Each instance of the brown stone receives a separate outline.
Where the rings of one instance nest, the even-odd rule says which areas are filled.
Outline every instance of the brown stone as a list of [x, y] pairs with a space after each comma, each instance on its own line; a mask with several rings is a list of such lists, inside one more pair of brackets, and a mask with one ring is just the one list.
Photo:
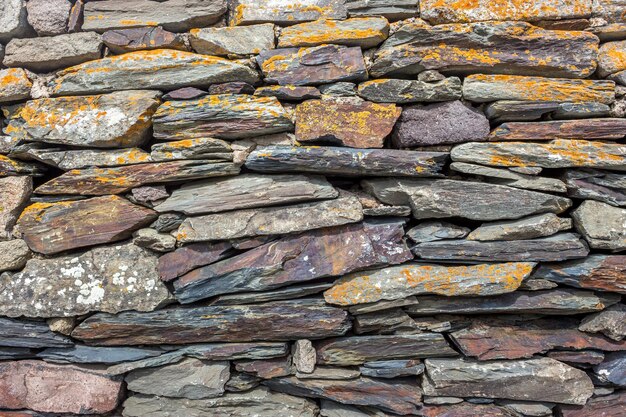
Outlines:
[[618, 140], [623, 138], [626, 134], [626, 119], [616, 118], [587, 119], [573, 120], [538, 122], [510, 122], [502, 124], [491, 132], [489, 140], [496, 141], [543, 140], [566, 139], [591, 139]]
[[113, 53], [118, 54], [140, 50], [162, 49], [167, 49], [188, 50], [181, 36], [165, 30], [161, 27], [142, 27], [138, 28], [112, 30], [104, 32], [102, 39], [105, 44]]
[[231, 244], [227, 242], [218, 242], [216, 243], [197, 243], [184, 246], [164, 255], [159, 258], [158, 266], [160, 278], [164, 281], [170, 281], [196, 268], [216, 262], [228, 256], [234, 250]]
[[451, 405], [427, 405], [422, 408], [421, 412], [424, 417], [474, 417], [478, 416], [485, 417], [518, 417], [502, 407], [491, 404], [484, 405], [480, 404], [471, 404], [465, 402], [461, 404]]
[[573, 406], [565, 405], [559, 406], [559, 410], [562, 416], [563, 417], [622, 417], [626, 416], [626, 391], [619, 391], [615, 393], [605, 396], [596, 397], [589, 400], [585, 406]]
[[295, 371], [292, 366], [291, 357], [289, 356], [262, 360], [241, 361], [236, 363], [236, 370], [242, 372], [248, 373], [264, 379], [269, 379], [278, 377], [287, 376], [294, 373]]
[[135, 205], [118, 196], [105, 196], [82, 200], [51, 203], [35, 203], [27, 207], [18, 220], [18, 227], [24, 239], [32, 250], [48, 255], [71, 249], [118, 241], [130, 237], [133, 231], [146, 225], [156, 218], [156, 212], [141, 206]]

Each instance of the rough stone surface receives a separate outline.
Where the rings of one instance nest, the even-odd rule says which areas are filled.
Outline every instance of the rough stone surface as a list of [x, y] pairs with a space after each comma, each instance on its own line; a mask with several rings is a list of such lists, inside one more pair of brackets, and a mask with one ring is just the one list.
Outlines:
[[597, 74], [602, 77], [618, 72], [626, 70], [626, 40], [603, 43], [599, 49], [598, 64]]
[[139, 360], [152, 357], [157, 357], [165, 352], [155, 348], [111, 347], [96, 347], [80, 345], [66, 348], [48, 348], [37, 354], [38, 357], [50, 362], [66, 363], [105, 364], [114, 364]]
[[230, 7], [231, 13], [230, 19], [232, 24], [237, 25], [245, 25], [268, 22], [277, 24], [282, 26], [321, 19], [345, 19], [347, 15], [347, 11], [342, 1], [338, 0], [275, 0], [266, 4], [260, 4], [254, 0], [235, 0]]
[[156, 252], [169, 252], [174, 250], [176, 245], [176, 238], [170, 235], [157, 232], [157, 231], [151, 228], [144, 228], [136, 231], [133, 235], [134, 236], [133, 243], [138, 246], [149, 249]]
[[348, 10], [349, 16], [376, 16], [381, 15], [392, 21], [407, 19], [419, 15], [419, 4], [413, 0], [346, 0], [345, 4]]
[[293, 363], [297, 371], [298, 372], [311, 374], [315, 369], [316, 362], [317, 360], [316, 351], [309, 339], [301, 339], [294, 342], [292, 350], [293, 358]]
[[378, 17], [366, 17], [362, 18], [351, 18], [343, 21], [323, 20], [319, 20], [308, 23], [303, 23], [288, 27], [282, 30], [277, 45], [280, 48], [293, 47], [302, 47], [315, 46], [323, 44], [336, 44], [350, 46], [358, 46], [365, 49], [374, 47], [381, 43], [387, 38], [389, 31], [389, 24], [386, 19]]
[[161, 256], [158, 263], [159, 277], [164, 281], [169, 281], [194, 269], [220, 260], [228, 256], [233, 250], [232, 244], [224, 242], [217, 243], [199, 243], [183, 246], [168, 254]]
[[[26, 71], [20, 68], [9, 68], [7, 69], [0, 69], [0, 103], [10, 102], [29, 98], [32, 86], [32, 83]], [[0, 59], [2, 56], [3, 48], [0, 48]]]
[[413, 242], [418, 243], [448, 239], [465, 238], [471, 230], [468, 228], [459, 226], [443, 221], [425, 221], [420, 223], [416, 226], [408, 230], [406, 234]]
[[626, 256], [620, 255], [610, 255], [592, 254], [584, 259], [567, 261], [562, 263], [542, 264], [534, 275], [534, 277], [547, 279], [558, 283], [581, 288], [621, 293], [626, 295], [626, 281], [624, 273], [626, 262]]
[[566, 184], [569, 196], [576, 198], [596, 200], [617, 206], [626, 206], [626, 182], [622, 174], [599, 170], [589, 169], [580, 169], [576, 170], [568, 170], [563, 174], [562, 178]]
[[505, 123], [499, 126], [490, 133], [490, 140], [514, 141], [537, 140], [572, 139], [592, 139], [615, 140], [625, 138], [626, 120], [618, 118], [601, 118], [599, 119], [589, 119], [558, 121], [536, 122], [515, 122]]
[[417, 80], [391, 79], [382, 79], [372, 80], [361, 83], [358, 87], [358, 95], [367, 100], [375, 102], [405, 103], [422, 102], [434, 102], [454, 100], [460, 99], [462, 94], [461, 89], [462, 83], [458, 77], [450, 77], [439, 81], [433, 82], [428, 82]]
[[0, 272], [16, 270], [22, 269], [25, 265], [27, 260], [30, 258], [31, 254], [29, 247], [23, 240], [19, 239], [14, 240], [0, 241]]
[[76, 256], [72, 255], [49, 259], [30, 259], [23, 271], [11, 275], [7, 273], [0, 276], [1, 299], [0, 314], [12, 317], [24, 316], [29, 317], [58, 317], [82, 315], [92, 311], [103, 311], [113, 313], [126, 310], [151, 311], [168, 303], [171, 298], [165, 286], [157, 280], [157, 258], [149, 252], [131, 244], [116, 246], [100, 247]]
[[601, 381], [606, 382], [619, 387], [626, 387], [626, 352], [616, 352], [607, 355], [602, 363], [594, 367], [595, 374]]
[[13, 149], [12, 154], [21, 158], [29, 158], [66, 171], [70, 170], [97, 166], [102, 167], [128, 165], [151, 161], [151, 155], [139, 148], [109, 149], [91, 149], [69, 150], [59, 147], [51, 148], [44, 144], [34, 142]]
[[119, 54], [141, 50], [166, 49], [187, 50], [188, 48], [182, 36], [165, 30], [161, 27], [142, 27], [127, 29], [108, 30], [102, 34], [102, 40], [107, 47], [114, 53]]
[[622, 304], [616, 304], [599, 313], [587, 316], [582, 321], [578, 329], [585, 332], [597, 333], [601, 333], [614, 340], [620, 341], [626, 337], [626, 305]]
[[47, 324], [34, 321], [19, 320], [7, 318], [0, 318], [0, 346], [8, 347], [29, 348], [70, 348], [73, 344], [72, 340], [56, 333], [50, 330]]
[[572, 221], [568, 218], [561, 218], [552, 213], [547, 213], [524, 218], [514, 221], [504, 221], [489, 223], [485, 223], [471, 232], [467, 237], [468, 240], [486, 241], [509, 240], [519, 240], [530, 239], [552, 235], [561, 231], [571, 229], [572, 227]]
[[29, 35], [31, 30], [28, 25], [27, 19], [26, 0], [5, 0], [0, 5], [0, 42], [5, 43], [9, 41], [13, 38]]
[[567, 406], [563, 405], [558, 407], [563, 417], [583, 417], [590, 416], [605, 417], [620, 416], [623, 412], [626, 406], [626, 394], [623, 390], [613, 394], [591, 398], [584, 407]]
[[0, 201], [2, 202], [0, 206], [0, 240], [9, 239], [14, 226], [20, 213], [26, 204], [32, 192], [32, 178], [28, 176], [17, 176], [13, 177], [8, 177], [0, 178]]
[[577, 230], [582, 234], [592, 248], [615, 250], [622, 250], [626, 249], [626, 209], [616, 208], [608, 204], [591, 200], [586, 200], [572, 213], [572, 217]]
[[209, 55], [226, 56], [232, 55], [235, 56], [255, 55], [265, 50], [274, 49], [275, 45], [274, 24], [261, 24], [259, 25], [194, 29], [190, 30], [190, 42], [193, 49], [198, 53]]

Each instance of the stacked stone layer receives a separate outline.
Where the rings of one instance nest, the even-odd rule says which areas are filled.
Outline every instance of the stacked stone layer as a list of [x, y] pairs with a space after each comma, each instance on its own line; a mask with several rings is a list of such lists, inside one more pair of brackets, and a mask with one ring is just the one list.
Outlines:
[[89, 415], [134, 417], [285, 416], [312, 417], [550, 417], [626, 417], [626, 107], [626, 3], [622, 0], [419, 0], [0, 0], [0, 415], [4, 417]]

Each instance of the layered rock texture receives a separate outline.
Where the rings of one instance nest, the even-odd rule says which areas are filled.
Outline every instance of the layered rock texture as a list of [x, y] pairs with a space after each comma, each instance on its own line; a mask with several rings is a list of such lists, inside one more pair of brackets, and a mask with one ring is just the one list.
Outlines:
[[0, 0], [0, 417], [28, 417], [626, 417], [626, 1], [617, 0]]

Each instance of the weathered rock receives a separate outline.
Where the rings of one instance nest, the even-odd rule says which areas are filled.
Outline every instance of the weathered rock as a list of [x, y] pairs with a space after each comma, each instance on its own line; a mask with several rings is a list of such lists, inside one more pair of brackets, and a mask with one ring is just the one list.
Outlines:
[[415, 381], [401, 381], [390, 383], [379, 380], [367, 378], [360, 378], [355, 380], [337, 381], [306, 379], [298, 379], [294, 376], [269, 380], [264, 382], [271, 390], [301, 396], [328, 399], [341, 403], [368, 406], [373, 406], [382, 410], [403, 415], [418, 413], [421, 403], [421, 390]]
[[81, 29], [84, 22], [84, 4], [86, 0], [76, 0], [70, 11], [68, 22], [68, 31], [71, 33], [79, 32]]
[[246, 160], [246, 167], [254, 171], [274, 173], [279, 172], [304, 172], [342, 175], [349, 176], [411, 176], [415, 177], [428, 176], [439, 176], [447, 159], [448, 154], [441, 152], [427, 152], [405, 151], [390, 149], [352, 149], [344, 147], [314, 147], [268, 146], [253, 151]]
[[55, 317], [46, 319], [49, 329], [54, 332], [69, 336], [77, 324], [76, 317]]
[[150, 311], [168, 303], [171, 299], [167, 288], [156, 279], [157, 258], [149, 252], [131, 244], [119, 246], [100, 247], [79, 255], [66, 256], [52, 259], [30, 259], [23, 271], [12, 275], [4, 274], [0, 282], [2, 303], [0, 310], [2, 315], [13, 317], [21, 316], [32, 317], [56, 317], [77, 316], [93, 311], [101, 311], [113, 313], [126, 310]]
[[[369, 333], [382, 334], [413, 334], [422, 333], [412, 318], [405, 313], [402, 309], [398, 308], [391, 308], [393, 301], [387, 301], [387, 308], [383, 311], [377, 311], [356, 315], [353, 325], [353, 329], [356, 334], [365, 334]], [[367, 306], [377, 305], [381, 307], [377, 302], [364, 305]], [[397, 307], [401, 307], [402, 303], [396, 301]]]
[[250, 84], [245, 82], [234, 81], [230, 82], [216, 84], [212, 84], [209, 88], [208, 92], [213, 95], [224, 94], [253, 94], [255, 90], [254, 86]]
[[591, 200], [586, 200], [575, 210], [571, 214], [576, 228], [588, 242], [591, 248], [598, 249], [622, 250], [626, 249], [626, 209], [617, 208], [608, 204]]
[[97, 195], [118, 194], [143, 185], [155, 183], [164, 183], [223, 176], [236, 175], [240, 169], [236, 164], [211, 160], [184, 160], [178, 161], [147, 163], [108, 168], [89, 168], [69, 171], [45, 183], [34, 191], [39, 194]]
[[0, 239], [4, 240], [10, 238], [11, 233], [19, 215], [26, 204], [32, 192], [32, 178], [28, 176], [16, 176], [0, 178], [0, 200], [2, 203], [0, 206]]
[[546, 144], [517, 142], [503, 143], [471, 143], [458, 145], [452, 149], [451, 156], [453, 161], [469, 162], [493, 166], [513, 167], [518, 166], [536, 166], [546, 168], [558, 168], [579, 167], [602, 168], [621, 170], [626, 170], [626, 147], [620, 144], [607, 143], [596, 141], [557, 139]]
[[324, 340], [316, 345], [317, 355], [317, 363], [321, 365], [346, 366], [362, 364], [366, 362], [378, 360], [407, 359], [429, 357], [456, 356], [456, 351], [450, 347], [442, 335], [437, 333], [425, 333], [413, 335], [355, 336]]
[[135, 0], [130, 4], [123, 0], [107, 0], [95, 2], [86, 2], [84, 10], [85, 21], [81, 29], [100, 32], [112, 29], [120, 29], [147, 26], [161, 26], [170, 31], [179, 32], [185, 31], [191, 28], [207, 26], [215, 22], [226, 12], [227, 5], [225, 0], [166, 0], [157, 2], [146, 0]]
[[582, 199], [589, 199], [601, 201], [616, 206], [626, 206], [626, 181], [623, 175], [609, 172], [591, 169], [581, 169], [577, 170], [567, 170], [562, 177], [567, 186], [569, 196]]
[[621, 387], [626, 387], [626, 352], [617, 352], [606, 355], [605, 360], [594, 368], [595, 375], [602, 381]]
[[181, 224], [185, 217], [184, 215], [176, 213], [168, 213], [159, 215], [158, 219], [149, 226], [160, 232], [170, 232], [176, 229]]
[[626, 304], [616, 304], [599, 313], [593, 314], [585, 317], [580, 324], [578, 329], [585, 332], [597, 333], [601, 333], [614, 340], [620, 341], [626, 337]]
[[502, 221], [490, 223], [485, 223], [471, 232], [467, 237], [468, 240], [486, 241], [509, 240], [524, 240], [553, 235], [561, 231], [567, 230], [572, 228], [572, 222], [570, 218], [560, 218], [552, 213], [531, 216], [514, 221]]
[[337, 82], [335, 83], [327, 84], [319, 86], [319, 89], [322, 94], [327, 95], [341, 97], [352, 97], [357, 95], [356, 88], [356, 84], [351, 82]]
[[22, 239], [14, 239], [16, 240], [0, 241], [0, 272], [14, 270], [18, 270], [24, 267], [24, 266], [31, 255], [28, 245]]
[[307, 337], [313, 339], [344, 335], [351, 327], [347, 313], [339, 309], [326, 306], [314, 300], [305, 300], [241, 306], [216, 306], [185, 309], [167, 309], [150, 313], [128, 312], [113, 315], [100, 313], [92, 316], [81, 323], [72, 333], [73, 337], [94, 345], [177, 344], [196, 342], [276, 341], [287, 340]]
[[[517, 416], [506, 409], [492, 404], [473, 404], [467, 402], [454, 405], [427, 405], [421, 410], [423, 417], [472, 417], [476, 416], [489, 417], [508, 417]], [[456, 404], [456, 397], [434, 397], [437, 398], [451, 399], [445, 402], [449, 404]]]
[[176, 246], [176, 238], [168, 234], [160, 233], [151, 228], [144, 228], [136, 231], [133, 235], [134, 236], [133, 243], [138, 246], [149, 249], [156, 252], [169, 252], [174, 250]]
[[25, 175], [32, 176], [41, 176], [45, 170], [45, 168], [35, 164], [27, 163], [22, 162], [5, 156], [0, 154], [0, 177], [9, 176], [21, 176]]
[[0, 318], [0, 346], [27, 348], [67, 348], [73, 345], [72, 340], [51, 331], [47, 324], [34, 321], [19, 320], [7, 318]]
[[414, 219], [435, 218], [462, 217], [474, 220], [491, 220], [514, 219], [538, 213], [551, 212], [560, 213], [570, 207], [572, 203], [569, 199], [531, 191], [522, 190], [505, 186], [473, 182], [453, 180], [407, 179], [374, 179], [361, 181], [362, 186], [382, 202], [394, 205], [411, 205]]
[[598, 67], [597, 72], [600, 77], [605, 77], [614, 73], [626, 70], [626, 40], [622, 40], [622, 41], [608, 42], [602, 44], [599, 50], [598, 61]]
[[472, 164], [461, 162], [454, 162], [449, 166], [453, 171], [457, 171], [465, 174], [486, 177], [487, 181], [499, 184], [518, 188], [542, 191], [563, 193], [567, 190], [566, 185], [560, 180], [553, 178], [540, 177], [535, 175], [529, 175], [513, 172], [507, 169], [501, 169]]
[[8, 122], [4, 132], [22, 140], [77, 146], [109, 148], [114, 147], [133, 147], [142, 145], [148, 138], [151, 125], [151, 118], [160, 103], [159, 99], [160, 93], [152, 91], [122, 91], [103, 95], [39, 99], [3, 109]]
[[420, 243], [412, 248], [413, 253], [419, 258], [433, 260], [455, 260], [469, 262], [507, 262], [511, 261], [522, 262], [532, 261], [539, 262], [552, 262], [570, 259], [583, 258], [588, 255], [589, 249], [585, 242], [579, 239], [578, 235], [571, 233], [561, 233], [542, 238], [522, 240], [497, 241], [455, 240]]
[[623, 412], [626, 407], [626, 391], [621, 391], [619, 392], [605, 396], [591, 398], [584, 407], [567, 406], [563, 405], [559, 406], [559, 411], [563, 417], [585, 417], [589, 416], [604, 417], [610, 417], [614, 416], [619, 417]]
[[413, 106], [405, 108], [393, 132], [392, 141], [396, 147], [410, 147], [430, 145], [452, 144], [465, 142], [486, 140], [489, 133], [489, 123], [486, 117], [479, 111], [458, 101]]
[[98, 347], [79, 345], [66, 348], [48, 348], [37, 354], [38, 357], [49, 362], [92, 364], [116, 364], [131, 361], [135, 361], [158, 356], [164, 353], [162, 349], [154, 348], [118, 347]]
[[470, 230], [469, 228], [459, 226], [443, 221], [426, 221], [421, 223], [407, 231], [407, 235], [413, 242], [418, 243], [434, 241], [446, 239], [458, 239], [466, 237]]
[[552, 289], [558, 287], [558, 284], [548, 280], [533, 278], [529, 278], [520, 285], [519, 289], [524, 290], [532, 291], [545, 290]]
[[310, 374], [314, 371], [317, 359], [316, 350], [309, 339], [301, 339], [294, 342], [292, 349], [292, 356], [293, 364], [297, 371], [297, 372]]
[[499, 126], [491, 132], [489, 140], [500, 141], [550, 140], [559, 139], [592, 139], [615, 140], [624, 138], [626, 127], [626, 120], [618, 118], [602, 118], [600, 119], [588, 119], [540, 122], [513, 122], [505, 123]]
[[130, 201], [151, 208], [156, 204], [160, 203], [169, 196], [169, 194], [164, 186], [145, 186], [132, 189], [128, 195], [127, 195]]
[[194, 269], [220, 260], [230, 255], [233, 250], [231, 243], [221, 242], [219, 243], [201, 243], [193, 244], [178, 248], [173, 252], [164, 255], [159, 258], [158, 264], [159, 276], [164, 281], [169, 281]]
[[551, 264], [542, 264], [532, 277], [547, 279], [559, 283], [580, 288], [621, 293], [626, 295], [626, 280], [625, 276], [626, 268], [626, 256], [620, 255], [607, 255], [593, 254], [583, 259]]
[[278, 100], [273, 97], [259, 97], [244, 95], [227, 94], [225, 95], [212, 95], [201, 99], [180, 101], [170, 101], [163, 104], [154, 115], [154, 138], [162, 140], [174, 140], [210, 137], [229, 139], [237, 139], [292, 130], [293, 124]]
[[406, 103], [421, 102], [435, 102], [461, 99], [461, 88], [462, 84], [459, 78], [455, 77], [450, 77], [436, 82], [427, 82], [416, 80], [392, 79], [380, 79], [367, 81], [358, 85], [358, 95], [367, 100], [375, 102]]
[[[147, 88], [165, 90], [172, 90], [186, 86], [203, 86], [209, 84], [233, 81], [242, 81], [252, 83], [258, 81], [258, 74], [247, 66], [220, 58], [169, 49], [158, 49], [151, 51], [138, 51], [87, 62], [61, 71], [48, 85], [52, 90], [53, 95], [72, 95], [102, 93], [118, 90], [123, 90]], [[92, 4], [102, 4], [106, 1], [100, 1]]]
[[255, 55], [265, 50], [274, 49], [275, 45], [274, 24], [262, 24], [258, 25], [213, 28], [192, 29], [190, 32], [190, 42], [193, 49], [198, 53], [210, 55], [225, 56], [236, 56]]
[[419, 15], [419, 4], [413, 0], [346, 0], [346, 6], [348, 10], [349, 16], [378, 16], [382, 15], [391, 21], [406, 19]]
[[474, 2], [470, 4], [450, 3], [441, 3], [434, 0], [422, 0], [420, 4], [421, 17], [434, 25], [459, 22], [470, 22], [500, 20], [513, 20], [530, 21], [572, 19], [589, 17], [592, 11], [591, 2], [586, 0], [562, 1], [549, 3], [539, 2], [519, 2], [515, 0], [504, 0], [494, 4], [486, 0]]
[[252, 415], [259, 417], [275, 417], [278, 410], [286, 415], [291, 415], [301, 417], [316, 417], [318, 408], [313, 401], [303, 398], [272, 392], [263, 388], [257, 388], [251, 391], [240, 393], [226, 393], [224, 396], [212, 399], [194, 400], [178, 398], [171, 398], [156, 396], [134, 395], [127, 399], [123, 404], [124, 410], [122, 414], [126, 417], [143, 417], [149, 414], [152, 417], [168, 417], [174, 415], [181, 417], [213, 417], [219, 414], [230, 417], [246, 417]]
[[595, 365], [601, 363], [604, 359], [604, 354], [600, 352], [591, 350], [569, 351], [562, 351], [556, 350], [547, 353], [547, 356], [556, 360], [577, 366], [585, 368], [591, 365]]
[[513, 121], [531, 121], [549, 117], [556, 119], [568, 119], [598, 117], [608, 117], [610, 114], [610, 107], [604, 104], [598, 103], [562, 103], [551, 101], [529, 101], [501, 100], [488, 104], [484, 109], [486, 116], [494, 123]]
[[[0, 359], [4, 361], [10, 360], [29, 359], [34, 358], [36, 353], [35, 349], [15, 347], [0, 347]], [[31, 414], [26, 414], [16, 413], [15, 416], [17, 417], [31, 417]], [[7, 412], [5, 417], [10, 417], [14, 416], [11, 412]]]
[[337, 198], [338, 193], [327, 181], [323, 176], [305, 176], [244, 174], [239, 176], [222, 179], [213, 179], [187, 184], [176, 190], [172, 194], [164, 203], [156, 207], [158, 212], [177, 211], [187, 214], [212, 213], [238, 209], [253, 208], [325, 199]]
[[156, 368], [139, 369], [131, 372], [125, 378], [129, 390], [143, 394], [149, 394], [170, 397], [196, 399], [219, 397], [223, 394], [225, 385], [230, 375], [228, 362], [207, 362], [192, 358], [188, 358], [179, 363]]
[[412, 315], [453, 314], [525, 314], [564, 315], [599, 311], [618, 302], [620, 297], [616, 294], [596, 294], [592, 292], [568, 289], [556, 289], [541, 291], [518, 291], [503, 295], [487, 297], [458, 297], [420, 296], [417, 304], [405, 307], [406, 311]]
[[85, 414], [102, 414], [112, 411], [116, 408], [122, 392], [122, 381], [117, 378], [111, 377], [101, 370], [87, 368], [71, 365], [56, 365], [38, 361], [26, 360], [0, 363], [0, 407], [11, 409], [21, 409], [25, 408], [41, 412]]
[[26, 4], [28, 22], [40, 36], [50, 36], [62, 34], [68, 32], [68, 21], [72, 4], [69, 0], [29, 0]]
[[283, 26], [309, 21], [321, 19], [345, 19], [347, 15], [347, 11], [341, 0], [279, 0], [264, 4], [260, 4], [255, 0], [235, 0], [229, 7], [231, 13], [230, 18], [232, 25], [246, 25], [258, 23], [273, 23]]
[[500, 100], [516, 100], [540, 102], [596, 102], [610, 105], [615, 99], [615, 83], [611, 81], [599, 80], [588, 80], [524, 76], [475, 74], [465, 78], [463, 85], [463, 97], [473, 102], [488, 102]]
[[360, 371], [363, 376], [382, 378], [395, 378], [399, 377], [420, 375], [424, 372], [425, 366], [418, 360], [383, 360], [381, 361], [367, 362], [360, 367]]
[[165, 30], [161, 27], [142, 27], [127, 29], [109, 30], [103, 33], [102, 38], [105, 45], [115, 54], [120, 54], [142, 50], [165, 49], [188, 50], [182, 36]]
[[218, 139], [203, 137], [204, 138], [190, 139], [170, 142], [158, 143], [152, 145], [150, 154], [151, 160], [156, 161], [198, 159], [228, 161], [233, 161], [233, 150], [228, 142]]
[[[30, 97], [30, 92], [32, 87], [32, 83], [26, 71], [20, 68], [11, 68], [7, 69], [0, 69], [0, 103], [4, 103], [9, 102], [27, 99]], [[0, 57], [2, 57], [2, 48], [0, 48]]]
[[251, 374], [262, 379], [269, 379], [289, 375], [293, 373], [292, 361], [290, 356], [282, 357], [264, 360], [241, 361], [234, 364], [237, 370], [237, 371], [244, 372]]
[[91, 32], [82, 33], [65, 34], [52, 37], [45, 37], [21, 39], [12, 39], [6, 46], [3, 64], [8, 67], [22, 67], [37, 72], [48, 72], [80, 64], [89, 61], [101, 58], [103, 44], [101, 35]]
[[370, 69], [370, 76], [379, 77], [389, 74], [415, 74], [427, 69], [434, 69], [446, 73], [492, 73], [574, 78], [585, 78], [595, 71], [599, 39], [589, 32], [567, 31], [552, 31], [539, 28], [524, 22], [486, 22], [430, 26], [420, 19], [416, 21], [405, 24], [386, 40], [376, 53], [374, 62]]
[[280, 100], [289, 101], [301, 101], [311, 99], [316, 99], [321, 97], [321, 93], [316, 87], [306, 86], [285, 86], [278, 85], [274, 86], [263, 86], [256, 89], [253, 95], [267, 97], [275, 97]]
[[541, 401], [583, 405], [593, 394], [593, 384], [584, 372], [548, 358], [533, 359], [512, 361], [497, 361], [481, 363], [462, 359], [429, 359], [425, 360], [427, 375], [423, 384], [424, 394], [429, 395], [453, 395], [465, 397], [494, 398]]
[[[222, 94], [220, 93], [210, 93], [207, 91], [194, 87], [183, 87], [178, 89], [171, 91], [167, 93], [162, 97], [164, 101], [177, 100], [185, 100], [198, 98], [203, 97], [209, 94]], [[217, 84], [210, 87], [225, 85], [223, 84]], [[237, 84], [243, 84], [247, 85], [247, 83], [234, 83]], [[226, 83], [227, 85], [232, 83]], [[229, 90], [228, 93], [232, 93]]]
[[231, 258], [191, 271], [175, 282], [175, 293], [178, 300], [184, 304], [217, 295], [249, 291], [262, 291], [324, 277], [341, 275], [356, 270], [383, 264], [398, 264], [410, 259], [411, 255], [402, 239], [403, 232], [402, 221], [392, 220], [372, 221], [312, 231], [271, 242]]
[[363, 18], [352, 18], [345, 20], [318, 20], [308, 23], [303, 23], [288, 27], [281, 31], [278, 43], [278, 48], [293, 47], [302, 47], [315, 46], [323, 44], [334, 44], [350, 46], [358, 46], [364, 49], [372, 48], [383, 42], [388, 37], [389, 31], [389, 23], [385, 18], [379, 17], [365, 17]]
[[298, 105], [296, 109], [296, 139], [301, 143], [315, 142], [319, 141], [334, 143], [354, 148], [382, 148], [386, 137], [390, 134], [402, 110], [392, 104], [378, 104], [365, 101], [351, 102], [328, 99], [324, 100], [310, 100]]
[[70, 201], [54, 203], [35, 203], [27, 207], [18, 220], [18, 227], [29, 247], [37, 252], [49, 255], [67, 250], [122, 240], [130, 236], [134, 230], [149, 223], [157, 217], [152, 210], [133, 204], [122, 198], [115, 196], [105, 196], [84, 200]]
[[262, 379], [249, 374], [236, 372], [231, 372], [230, 378], [226, 384], [225, 390], [229, 392], [244, 392], [249, 391], [259, 386]]
[[176, 239], [184, 243], [191, 242], [232, 239], [245, 237], [269, 235], [282, 235], [316, 229], [358, 222], [363, 219], [362, 205], [355, 196], [347, 195], [336, 199], [288, 206], [233, 211], [196, 217], [190, 217], [183, 221], [176, 234]]
[[349, 380], [357, 378], [360, 376], [360, 371], [356, 369], [352, 368], [342, 368], [322, 366], [317, 366], [313, 372], [308, 374], [296, 372], [296, 377], [299, 379], [311, 379], [334, 380]]
[[626, 350], [626, 342], [620, 342], [612, 341], [602, 336], [591, 335], [580, 331], [576, 328], [578, 320], [557, 319], [542, 319], [517, 323], [489, 320], [473, 322], [470, 327], [450, 333], [450, 337], [465, 356], [476, 358], [480, 360], [507, 359], [529, 358], [536, 354], [544, 353], [552, 349], [594, 349], [606, 351], [615, 351]]
[[59, 147], [51, 148], [40, 143], [30, 142], [26, 144], [13, 149], [12, 154], [17, 157], [25, 159], [33, 159], [54, 167], [62, 169], [66, 171], [70, 170], [97, 166], [101, 167], [127, 165], [149, 162], [151, 158], [149, 154], [139, 148], [111, 149], [91, 149], [69, 150]]
[[27, 21], [27, 11], [25, 6], [26, 2], [23, 0], [5, 0], [0, 5], [0, 42], [4, 43], [9, 42], [12, 38], [28, 36], [31, 31]]
[[427, 294], [434, 294], [450, 296], [469, 295], [495, 295], [515, 291], [524, 279], [530, 275], [535, 265], [534, 263], [506, 263], [471, 266], [448, 267], [435, 265], [407, 264], [385, 268], [378, 270], [368, 270], [347, 275], [338, 280], [333, 287], [324, 293], [325, 301], [331, 304], [350, 305], [375, 302], [381, 300], [390, 300], [401, 299], [412, 295]]
[[349, 47], [334, 45], [323, 45], [318, 47], [304, 48], [288, 48], [263, 51], [256, 58], [257, 62], [263, 73], [266, 82], [271, 84], [292, 85], [311, 85], [322, 84], [340, 81], [363, 81], [367, 79], [367, 72], [360, 47]]

